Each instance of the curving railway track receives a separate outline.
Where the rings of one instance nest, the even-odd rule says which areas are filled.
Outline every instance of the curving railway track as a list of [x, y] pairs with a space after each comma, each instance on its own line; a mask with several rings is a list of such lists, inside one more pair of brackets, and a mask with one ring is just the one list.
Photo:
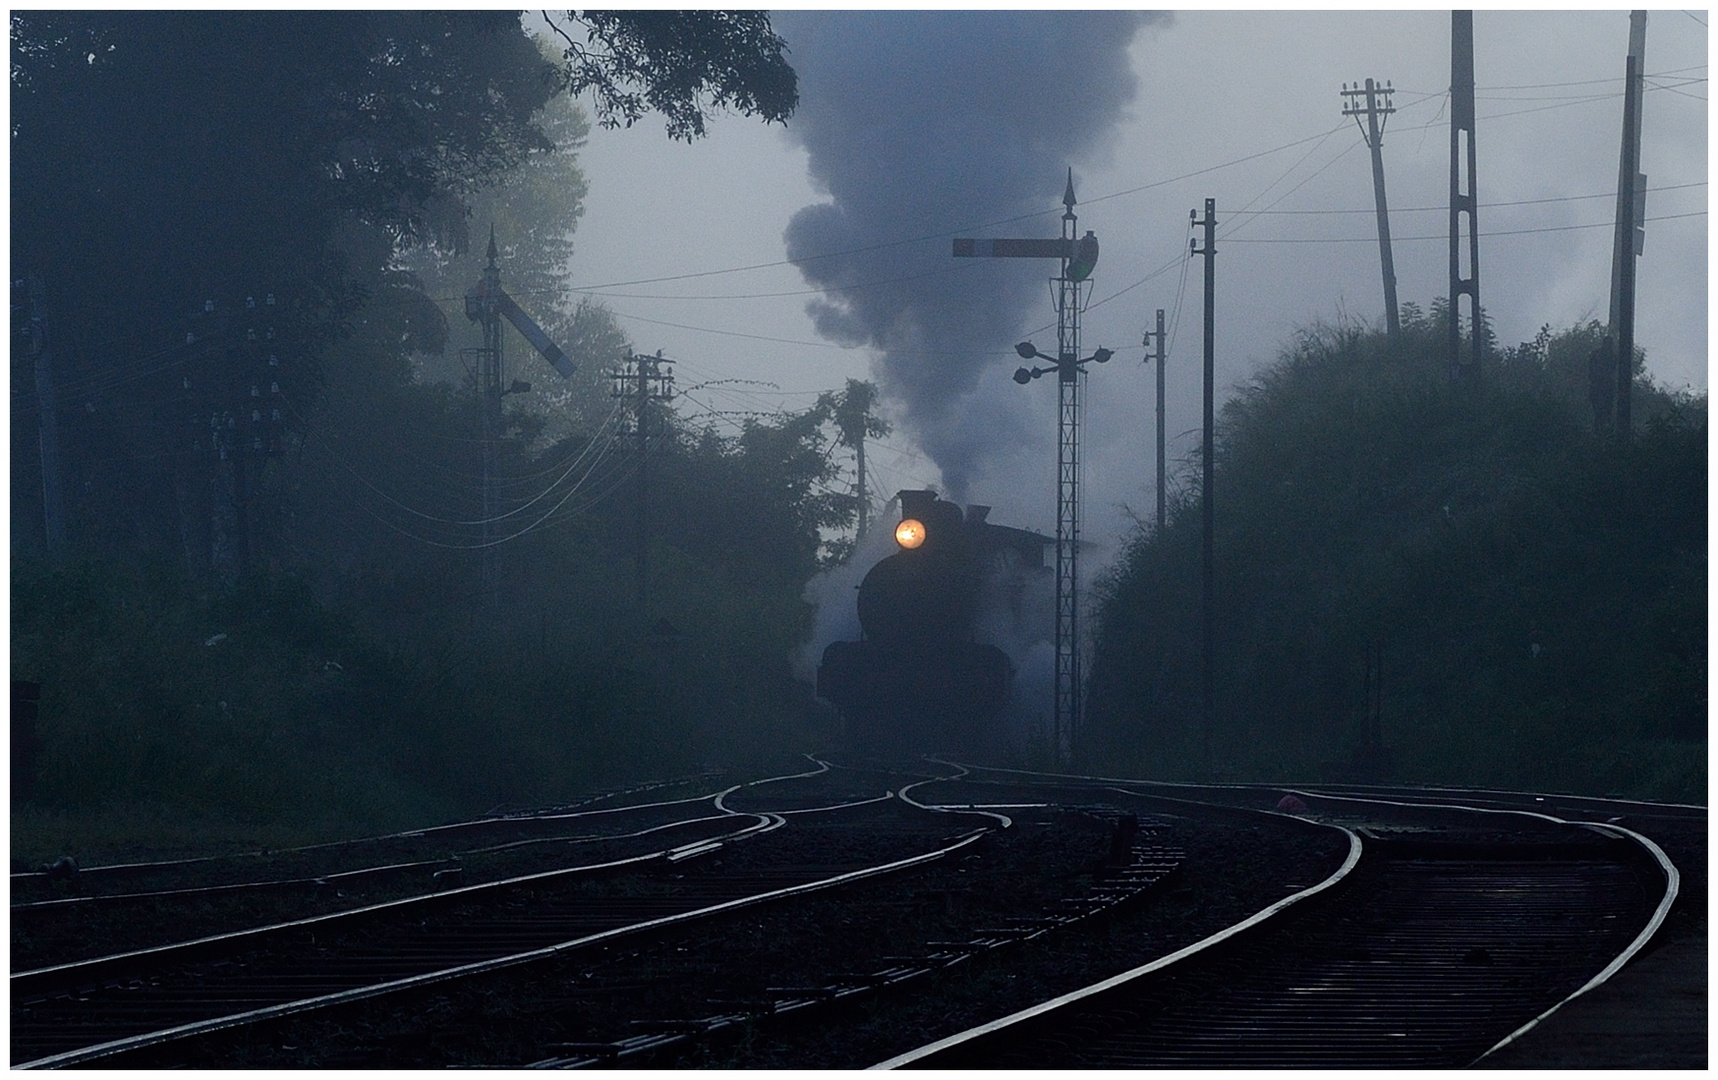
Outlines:
[[1299, 791], [1293, 794], [1350, 839], [1350, 855], [1336, 872], [1246, 921], [1160, 960], [888, 1060], [884, 1067], [1448, 1068], [1470, 1064], [1518, 1036], [1569, 999], [1599, 984], [1648, 941], [1675, 901], [1680, 875], [1656, 844], [1629, 829], [1564, 821], [1538, 812]]
[[[1703, 890], [1705, 809], [1519, 793], [1185, 785], [1013, 772], [943, 763], [848, 768], [821, 762], [803, 771], [670, 799], [660, 790], [296, 852], [115, 868], [59, 880], [13, 875], [12, 1063], [15, 1067], [536, 1066], [1243, 1067], [1449, 1067], [1469, 1064], [1607, 977], [1650, 941], [1676, 903], [1680, 873], [1652, 835], [1698, 836]], [[89, 926], [140, 947], [76, 954], [71, 943]], [[175, 940], [136, 940], [178, 925]]]

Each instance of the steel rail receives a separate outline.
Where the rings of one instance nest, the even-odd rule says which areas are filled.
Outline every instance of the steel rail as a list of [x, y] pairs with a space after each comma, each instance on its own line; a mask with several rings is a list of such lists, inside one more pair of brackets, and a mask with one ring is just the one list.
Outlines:
[[[267, 937], [301, 929], [326, 926], [339, 921], [401, 911], [409, 908], [511, 887], [665, 859], [674, 862], [712, 849], [710, 840], [699, 840], [681, 846], [614, 860], [522, 875], [491, 882], [478, 883], [316, 916], [79, 961], [11, 974], [9, 986], [14, 1000], [32, 990], [37, 983], [63, 984], [67, 978], [99, 978], [103, 972], [133, 966], [145, 959], [158, 960], [174, 956], [259, 941]], [[720, 839], [736, 840], [778, 828], [784, 821], [773, 815], [735, 815], [757, 817], [758, 821]]]
[[[1419, 791], [1437, 794], [1493, 796], [1586, 802], [1626, 807], [1639, 807], [1647, 811], [1668, 810], [1708, 812], [1708, 807], [1702, 805], [1547, 792], [1519, 792], [1496, 789], [1428, 786], [1419, 788], [1391, 785], [1354, 785], [1350, 784], [1302, 785], [1298, 787], [1316, 791], [1357, 792], [1364, 796], [1396, 794], [1407, 796]], [[1011, 768], [999, 766], [971, 766], [973, 770], [1084, 783], [1124, 784], [1204, 791], [1254, 792], [1285, 791], [1297, 785], [1254, 783], [1207, 783], [1131, 778], [1106, 777]]]
[[[743, 1011], [730, 1011], [693, 1020], [633, 1021], [648, 1032], [609, 1043], [560, 1043], [550, 1048], [576, 1051], [572, 1055], [543, 1059], [524, 1066], [531, 1069], [562, 1069], [612, 1066], [619, 1061], [638, 1058], [699, 1039], [731, 1033], [737, 1028], [759, 1022], [774, 1022], [777, 1018], [928, 978], [988, 951], [1010, 947], [1077, 924], [1116, 909], [1157, 887], [1178, 869], [1185, 853], [1153, 843], [1133, 846], [1130, 866], [1113, 868], [1088, 895], [1059, 898], [1060, 914], [1003, 917], [1006, 927], [995, 931], [976, 930], [967, 942], [926, 943], [924, 954], [887, 956], [881, 969], [832, 975], [819, 985], [768, 988]], [[666, 1029], [652, 1033], [651, 1026]]]
[[[819, 891], [939, 860], [977, 841], [990, 830], [977, 829], [934, 851], [802, 884], [776, 889], [700, 908], [606, 930], [537, 949], [333, 993], [186, 1024], [52, 1055], [11, 1067], [18, 1069], [51, 1068], [83, 1064], [119, 1053], [230, 1028], [367, 999], [557, 957], [574, 950], [636, 934], [714, 916], [772, 901]], [[774, 819], [764, 831], [786, 824], [778, 815], [767, 815]]]
[[1666, 894], [1648, 924], [1631, 944], [1608, 965], [1584, 985], [1495, 1044], [1471, 1064], [1476, 1066], [1487, 1057], [1520, 1038], [1565, 1005], [1607, 981], [1642, 950], [1663, 924], [1679, 892], [1681, 875], [1658, 844], [1643, 835], [1616, 825], [1588, 825], [1594, 830], [1604, 832], [1611, 831], [1625, 834], [1646, 848], [1659, 863], [1667, 878]]
[[827, 806], [774, 811], [784, 816], [821, 813], [825, 813], [883, 802], [896, 797], [894, 791], [889, 791], [880, 796]]
[[[1174, 952], [1099, 982], [896, 1056], [871, 1066], [875, 1070], [887, 1070], [906, 1066], [952, 1047], [966, 1043], [1103, 993], [1196, 955], [1265, 922], [1285, 910], [1340, 883], [1359, 863], [1363, 848], [1359, 834], [1342, 826], [1326, 825], [1343, 833], [1349, 841], [1349, 851], [1341, 866], [1322, 881], [1284, 897], [1241, 921]], [[1287, 818], [1292, 816], [1269, 811], [1256, 812]]]
[[[1486, 1050], [1472, 1064], [1481, 1064], [1492, 1053], [1519, 1038], [1571, 1000], [1602, 984], [1639, 952], [1663, 924], [1678, 893], [1680, 876], [1666, 854], [1649, 838], [1615, 824], [1571, 821], [1529, 809], [1479, 807], [1427, 801], [1388, 800], [1375, 797], [1332, 796], [1315, 790], [1287, 789], [1294, 796], [1382, 807], [1491, 815], [1513, 815], [1516, 820], [1537, 820], [1561, 829], [1577, 828], [1616, 840], [1631, 839], [1650, 856], [1665, 880], [1665, 891], [1645, 926], [1600, 971], [1575, 990]], [[887, 1068], [916, 1064], [920, 1067], [945, 1067], [952, 1062], [940, 1062], [936, 1054], [1114, 988], [1146, 972], [1142, 968], [1060, 998], [893, 1058], [874, 1067]], [[1133, 1063], [1180, 1060], [1187, 1064], [1206, 1061], [1197, 1052], [1197, 1044], [1189, 1044], [1188, 1051], [1195, 1056], [1137, 1058]], [[1131, 1011], [1138, 1006], [1106, 1001], [1104, 1005]], [[1249, 1008], [1283, 1009], [1261, 1003]], [[953, 1062], [972, 1063], [956, 1054]], [[1203, 942], [1182, 952], [1197, 950]], [[1286, 789], [1273, 786], [1268, 790], [1281, 791]], [[1166, 796], [1149, 795], [1159, 800]]]
[[1417, 787], [1401, 785], [1339, 784], [1335, 785], [1302, 785], [1333, 793], [1366, 796], [1396, 795], [1405, 797], [1420, 792], [1439, 797], [1498, 797], [1504, 799], [1530, 798], [1539, 801], [1557, 801], [1595, 803], [1610, 807], [1638, 807], [1648, 811], [1677, 810], [1698, 811], [1702, 816], [1708, 812], [1708, 807], [1692, 804], [1631, 799], [1613, 796], [1593, 796], [1562, 792], [1512, 791], [1502, 789], [1449, 787], [1432, 785]]
[[366, 876], [413, 869], [444, 868], [458, 864], [452, 859], [436, 859], [375, 866], [308, 877], [260, 880], [196, 887], [128, 893], [116, 893], [17, 903], [9, 906], [12, 913], [73, 908], [107, 902], [213, 895], [232, 892], [302, 886], [318, 886]]
[[1646, 925], [1627, 946], [1598, 973], [1577, 989], [1497, 1042], [1473, 1061], [1474, 1065], [1523, 1036], [1565, 1005], [1606, 982], [1644, 948], [1664, 923], [1680, 891], [1680, 873], [1660, 846], [1644, 835], [1616, 824], [1573, 822], [1535, 811], [1419, 802], [1408, 802], [1349, 796], [1315, 794], [1303, 791], [1294, 794], [1331, 801], [1359, 802], [1418, 808], [1457, 810], [1488, 814], [1514, 814], [1537, 818], [1565, 826], [1585, 828], [1602, 834], [1627, 838], [1644, 848], [1655, 861], [1666, 882], [1665, 892]]
[[470, 856], [496, 853], [528, 846], [565, 843], [570, 845], [636, 839], [655, 833], [707, 822], [723, 820], [734, 815], [731, 811], [721, 815], [682, 819], [630, 832], [564, 835], [534, 838], [454, 852], [449, 858], [383, 865], [297, 878], [256, 880], [186, 888], [126, 893], [112, 893], [12, 904], [11, 912], [60, 909], [110, 902], [212, 895], [250, 890], [326, 885], [370, 875], [417, 868], [445, 868], [461, 866], [460, 860]]
[[[709, 801], [717, 794], [590, 810], [558, 811], [552, 813], [496, 815], [386, 834], [283, 848], [258, 850], [180, 859], [99, 865], [79, 868], [78, 876], [123, 871], [141, 871], [189, 866], [218, 861], [273, 857], [403, 839], [419, 839], [435, 833], [508, 824], [522, 824], [615, 814]], [[49, 877], [48, 871], [13, 872], [10, 876], [13, 881]]]
[[897, 796], [909, 805], [931, 812], [963, 814], [990, 817], [1000, 822], [1003, 829], [1012, 828], [1012, 819], [1006, 815], [987, 810], [975, 809], [969, 806], [965, 807], [922, 803], [907, 794], [911, 789], [932, 783], [958, 780], [970, 774], [971, 770], [967, 766], [935, 759], [928, 759], [959, 770], [954, 776], [934, 777], [905, 785], [896, 792]]

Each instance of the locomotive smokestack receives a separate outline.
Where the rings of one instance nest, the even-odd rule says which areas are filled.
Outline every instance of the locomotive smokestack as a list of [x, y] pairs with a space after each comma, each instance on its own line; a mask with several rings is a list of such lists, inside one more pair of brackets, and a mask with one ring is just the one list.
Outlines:
[[932, 505], [936, 502], [937, 494], [934, 489], [912, 490], [900, 490], [897, 497], [900, 503], [902, 517], [923, 520], [930, 516]]

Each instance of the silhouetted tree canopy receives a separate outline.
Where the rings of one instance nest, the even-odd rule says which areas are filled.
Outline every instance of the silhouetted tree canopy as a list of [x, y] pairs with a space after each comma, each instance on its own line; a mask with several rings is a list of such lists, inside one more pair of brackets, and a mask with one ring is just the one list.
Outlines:
[[767, 12], [693, 10], [685, 11], [572, 11], [567, 16], [588, 31], [588, 42], [581, 43], [557, 27], [567, 45], [564, 55], [569, 88], [574, 94], [591, 91], [599, 123], [606, 128], [632, 125], [650, 110], [664, 115], [670, 137], [687, 141], [704, 136], [708, 109], [732, 108], [770, 122], [785, 122], [798, 103], [797, 75], [782, 56], [787, 43], [772, 31]]
[[[1445, 305], [1429, 317], [1406, 305], [1400, 353], [1391, 355], [1381, 334], [1350, 327], [1309, 330], [1224, 406], [1218, 428], [1215, 486], [1215, 762], [1218, 773], [1287, 780], [1339, 777], [1354, 762], [1366, 701], [1368, 657], [1380, 677], [1383, 738], [1399, 779], [1589, 791], [1654, 791], [1676, 799], [1703, 800], [1706, 726], [1706, 399], [1665, 392], [1643, 378], [1635, 386], [1633, 437], [1622, 441], [1594, 431], [1585, 388], [1588, 355], [1600, 331], [1593, 323], [1492, 352], [1481, 387], [1452, 387], [1444, 357]], [[1101, 623], [1088, 690], [1087, 752], [1114, 768], [1135, 767], [1166, 775], [1201, 776], [1201, 502], [1189, 483], [1161, 531], [1141, 532], [1101, 588]]]
[[[211, 416], [248, 416], [253, 375], [238, 356], [249, 328], [245, 300], [279, 299], [268, 315], [281, 361], [259, 388], [280, 387], [287, 436], [296, 430], [324, 384], [321, 358], [366, 298], [385, 299], [400, 311], [399, 346], [438, 349], [446, 327], [393, 265], [398, 250], [433, 239], [455, 244], [467, 228], [465, 203], [474, 191], [551, 144], [536, 116], [560, 85], [554, 65], [506, 12], [91, 12], [19, 12], [12, 20], [12, 263], [16, 277], [38, 272], [45, 287], [71, 533], [124, 547], [177, 548], [206, 485]], [[14, 350], [14, 408], [33, 421], [33, 385]], [[14, 495], [20, 462], [33, 466], [34, 423], [14, 424]]]

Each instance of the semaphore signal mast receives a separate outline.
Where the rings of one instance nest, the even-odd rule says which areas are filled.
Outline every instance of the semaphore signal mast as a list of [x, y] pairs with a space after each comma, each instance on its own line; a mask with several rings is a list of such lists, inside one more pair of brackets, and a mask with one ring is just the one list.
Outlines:
[[1052, 281], [1056, 289], [1058, 349], [1054, 358], [1041, 353], [1030, 341], [1015, 347], [1022, 359], [1044, 359], [1054, 366], [1017, 369], [1013, 378], [1023, 385], [1049, 372], [1058, 375], [1058, 426], [1054, 705], [1052, 737], [1057, 758], [1064, 763], [1070, 761], [1083, 710], [1079, 626], [1079, 591], [1078, 566], [1080, 462], [1079, 457], [1080, 390], [1087, 362], [1106, 363], [1114, 353], [1101, 347], [1091, 357], [1079, 358], [1080, 319], [1087, 282], [1098, 256], [1098, 242], [1092, 231], [1077, 239], [1076, 203], [1070, 168], [1065, 193], [1060, 239], [954, 239], [954, 257], [1059, 258], [1060, 275]]

